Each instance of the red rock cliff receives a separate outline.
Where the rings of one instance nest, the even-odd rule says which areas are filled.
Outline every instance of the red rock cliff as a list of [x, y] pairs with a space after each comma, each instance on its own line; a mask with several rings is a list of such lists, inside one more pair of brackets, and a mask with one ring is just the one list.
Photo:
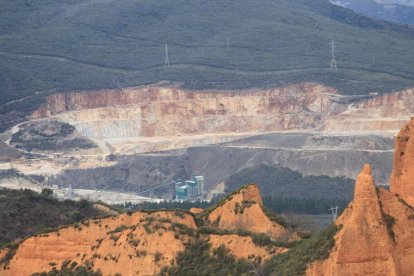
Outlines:
[[401, 197], [412, 206], [414, 206], [414, 119], [411, 120], [406, 126], [402, 128], [399, 134], [395, 140], [395, 148], [393, 164], [393, 170], [390, 179], [390, 190]]
[[336, 243], [326, 260], [313, 262], [307, 269], [306, 274], [314, 276], [327, 275], [337, 276], [342, 275], [396, 275], [401, 276], [412, 275], [414, 268], [414, 219], [414, 210], [397, 196], [384, 189], [376, 189], [370, 167], [366, 164], [356, 180], [354, 200], [337, 220], [336, 224], [342, 227], [334, 238]]

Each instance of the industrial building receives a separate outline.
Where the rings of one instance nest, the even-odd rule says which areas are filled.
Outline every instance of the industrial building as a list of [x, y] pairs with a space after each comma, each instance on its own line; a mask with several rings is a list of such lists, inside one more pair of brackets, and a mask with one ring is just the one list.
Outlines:
[[204, 198], [204, 177], [202, 176], [194, 176], [190, 179], [192, 180], [187, 180], [183, 181], [182, 179], [176, 179], [175, 182], [175, 198], [177, 201], [196, 200], [203, 200]]

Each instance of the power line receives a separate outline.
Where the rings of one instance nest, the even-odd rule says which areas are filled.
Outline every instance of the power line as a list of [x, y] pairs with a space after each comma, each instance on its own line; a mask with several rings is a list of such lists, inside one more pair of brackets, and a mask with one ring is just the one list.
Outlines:
[[333, 39], [330, 44], [331, 48], [330, 50], [331, 52], [331, 60], [330, 69], [334, 69], [336, 72], [338, 68], [337, 69], [337, 64], [335, 56], [335, 42]]
[[169, 44], [165, 43], [165, 60], [164, 65], [168, 67], [170, 66], [169, 56], [168, 51], [168, 45]]
[[169, 186], [173, 184], [175, 184], [175, 182], [169, 182], [171, 183], [163, 184], [162, 184], [158, 186], [153, 187], [149, 189], [136, 193], [137, 195], [141, 195], [153, 191], [163, 187]]
[[332, 207], [329, 209], [332, 213], [332, 216], [334, 223], [337, 217], [338, 211], [338, 206], [334, 207]]

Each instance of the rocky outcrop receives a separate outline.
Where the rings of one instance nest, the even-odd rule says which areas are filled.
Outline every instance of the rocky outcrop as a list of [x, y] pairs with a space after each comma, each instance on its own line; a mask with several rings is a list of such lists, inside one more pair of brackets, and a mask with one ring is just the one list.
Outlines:
[[[36, 272], [48, 272], [55, 268], [60, 269], [64, 264], [75, 265], [81, 265], [94, 271], [99, 271], [104, 275], [156, 275], [165, 267], [175, 264], [178, 252], [186, 251], [186, 245], [198, 238], [208, 239], [212, 250], [224, 245], [234, 257], [260, 262], [287, 250], [273, 244], [262, 246], [256, 244], [250, 235], [239, 236], [236, 231], [223, 233], [217, 228], [209, 228], [211, 232], [201, 231], [196, 224], [195, 215], [189, 212], [175, 210], [173, 211], [145, 211], [128, 214], [114, 215], [108, 218], [87, 220], [74, 225], [68, 226], [29, 238], [19, 243], [18, 247], [0, 250], [0, 275], [10, 276], [19, 275], [31, 275]], [[238, 199], [242, 202], [249, 202], [250, 206], [246, 207], [242, 220], [254, 223], [240, 230], [258, 232], [280, 237], [280, 233], [285, 232], [284, 227], [273, 222], [264, 214], [261, 208], [262, 201], [257, 186], [250, 186], [234, 194], [231, 200]], [[198, 221], [202, 227], [208, 225], [202, 210], [192, 210], [199, 214]], [[226, 210], [227, 203], [215, 210]], [[250, 221], [246, 216], [255, 216]], [[101, 209], [105, 206], [94, 206]], [[224, 219], [227, 213], [222, 212]]]
[[412, 202], [414, 187], [411, 181], [414, 175], [414, 169], [411, 162], [414, 157], [413, 128], [414, 122], [413, 118], [400, 132], [395, 141], [394, 169], [392, 173], [390, 191], [375, 186], [370, 167], [365, 165], [356, 182], [354, 199], [352, 203], [336, 221], [336, 224], [343, 228], [335, 235], [335, 246], [330, 253], [328, 258], [322, 261], [316, 261], [308, 267], [306, 275], [316, 275], [412, 275], [414, 268], [414, 241], [413, 237], [414, 231], [414, 208], [406, 202]]
[[201, 208], [196, 208], [194, 207], [189, 210], [189, 211], [194, 214], [198, 214], [203, 212], [203, 209]]
[[335, 247], [328, 259], [312, 264], [307, 271], [307, 275], [396, 275], [392, 244], [391, 238], [389, 237], [386, 224], [384, 223], [381, 209], [370, 167], [365, 165], [356, 182], [355, 191], [355, 197], [352, 204], [336, 222], [338, 225], [342, 225], [342, 229], [335, 237]]
[[411, 275], [414, 268], [414, 242], [412, 238], [414, 223], [414, 210], [402, 200], [385, 189], [376, 189], [371, 173], [371, 168], [366, 164], [358, 177], [355, 188], [355, 195], [354, 200], [337, 220], [336, 224], [341, 228], [335, 237], [335, 246], [326, 260], [315, 262], [308, 267], [306, 275], [378, 275]]
[[225, 200], [209, 214], [208, 219], [212, 224], [216, 225], [219, 229], [234, 230], [244, 229], [256, 233], [265, 233], [270, 236], [278, 239], [283, 238], [287, 238], [288, 233], [284, 226], [273, 220], [265, 213], [261, 196], [257, 185], [249, 185], [234, 193]]
[[393, 170], [390, 179], [390, 189], [393, 193], [398, 195], [402, 198], [412, 206], [414, 206], [414, 168], [413, 170], [414, 162], [414, 119], [412, 118], [410, 122], [406, 126], [402, 128], [399, 134], [395, 140], [395, 148], [393, 164]]
[[140, 212], [130, 215], [125, 214], [115, 217], [104, 219], [86, 221], [78, 225], [68, 227], [45, 234], [30, 238], [21, 243], [14, 256], [10, 261], [5, 270], [0, 270], [0, 275], [30, 275], [34, 272], [50, 271], [54, 267], [60, 268], [61, 263], [67, 260], [88, 266], [92, 265], [95, 271], [99, 270], [105, 275], [114, 275], [118, 272], [122, 275], [152, 275], [158, 273], [162, 266], [169, 265], [174, 259], [177, 252], [184, 250], [184, 243], [189, 237], [183, 233], [181, 239], [174, 238], [178, 234], [174, 231], [167, 231], [174, 222], [192, 229], [196, 227], [193, 217], [185, 213], [159, 212], [151, 214]]

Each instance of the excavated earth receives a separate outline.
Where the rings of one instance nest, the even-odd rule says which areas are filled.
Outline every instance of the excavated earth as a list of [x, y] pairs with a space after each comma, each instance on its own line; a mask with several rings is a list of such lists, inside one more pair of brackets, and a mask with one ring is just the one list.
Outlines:
[[[301, 83], [280, 88], [256, 89], [241, 91], [197, 91], [153, 85], [112, 90], [62, 93], [49, 96], [46, 103], [31, 115], [28, 122], [17, 125], [2, 137], [0, 144], [1, 161], [0, 170], [15, 170], [36, 180], [24, 185], [29, 186], [55, 185], [58, 189], [67, 188], [71, 185], [80, 189], [101, 189], [122, 192], [139, 192], [151, 187], [171, 182], [176, 177], [184, 178], [196, 174], [204, 175], [207, 182], [207, 190], [213, 189], [230, 175], [244, 168], [265, 163], [278, 165], [309, 175], [341, 176], [355, 179], [359, 169], [364, 163], [374, 164], [373, 173], [377, 183], [387, 185], [390, 172], [393, 153], [393, 137], [414, 111], [414, 89], [383, 95], [343, 96], [333, 88], [313, 83]], [[71, 137], [46, 135], [50, 143], [46, 145], [39, 140], [33, 147], [33, 140], [27, 138], [40, 136], [32, 131], [47, 126], [57, 124], [74, 126], [74, 133]], [[8, 183], [9, 179], [1, 179], [0, 186], [19, 187]], [[165, 190], [161, 194], [167, 194], [172, 191]], [[27, 182], [25, 178], [16, 182]]]

